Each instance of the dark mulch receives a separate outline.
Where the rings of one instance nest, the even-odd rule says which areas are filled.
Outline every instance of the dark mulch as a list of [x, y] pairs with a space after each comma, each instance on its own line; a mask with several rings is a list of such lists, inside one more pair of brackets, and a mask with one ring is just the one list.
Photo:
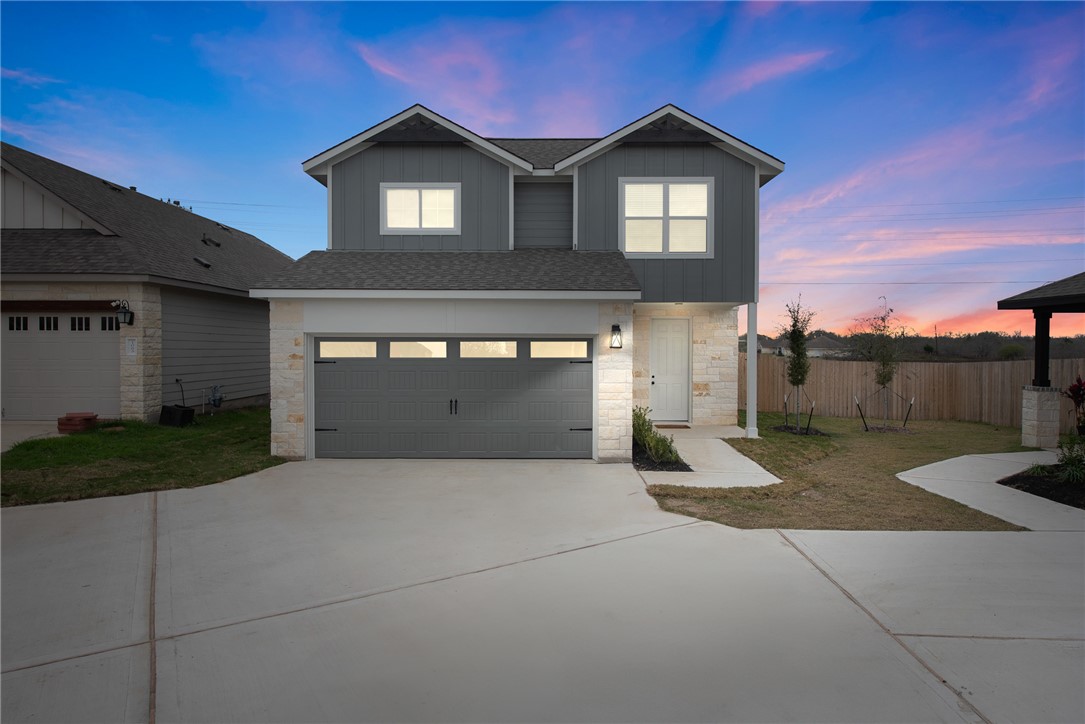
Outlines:
[[830, 436], [827, 433], [812, 427], [808, 430], [804, 427], [800, 427], [799, 432], [796, 432], [794, 425], [778, 425], [771, 428], [773, 430], [778, 432], [789, 433], [795, 435], [826, 436]]
[[908, 435], [917, 434], [912, 430], [903, 427], [885, 426], [878, 426], [870, 425], [867, 432], [886, 433], [906, 434]]
[[683, 462], [675, 463], [658, 462], [653, 461], [644, 448], [634, 443], [633, 452], [633, 464], [635, 469], [643, 471], [686, 472], [692, 472], [692, 468]]
[[1031, 474], [1026, 471], [1003, 479], [998, 481], [999, 484], [1053, 501], [1081, 509], [1085, 509], [1085, 485], [1062, 482], [1054, 475], [1039, 475]]

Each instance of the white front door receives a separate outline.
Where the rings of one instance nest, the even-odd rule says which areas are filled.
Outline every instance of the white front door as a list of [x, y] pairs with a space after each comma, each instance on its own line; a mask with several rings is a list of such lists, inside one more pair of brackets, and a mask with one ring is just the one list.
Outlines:
[[652, 319], [649, 368], [649, 405], [651, 409], [650, 417], [655, 421], [689, 421], [690, 372], [690, 350], [689, 319]]

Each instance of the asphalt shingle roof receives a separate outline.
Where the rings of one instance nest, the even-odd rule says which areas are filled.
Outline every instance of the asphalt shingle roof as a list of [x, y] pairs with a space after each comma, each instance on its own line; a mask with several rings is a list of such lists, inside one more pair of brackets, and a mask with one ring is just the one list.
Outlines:
[[[148, 275], [238, 290], [248, 290], [254, 282], [290, 265], [291, 258], [250, 234], [220, 226], [217, 222], [6, 143], [0, 146], [3, 162], [14, 168], [116, 235], [102, 235], [92, 230], [3, 230], [0, 269], [4, 274], [33, 273], [79, 274], [84, 273], [107, 273]], [[197, 256], [210, 263], [209, 269], [193, 260]], [[205, 236], [221, 245], [202, 243]]]
[[537, 169], [551, 169], [560, 161], [597, 142], [598, 138], [568, 139], [553, 139], [545, 138], [535, 139], [487, 138], [488, 141], [529, 162]]
[[998, 302], [998, 309], [1033, 309], [1047, 306], [1076, 305], [1081, 306], [1081, 311], [1085, 311], [1085, 272], [1077, 274], [1007, 298]]
[[640, 291], [640, 286], [632, 269], [621, 252], [588, 252], [558, 249], [525, 249], [504, 252], [314, 251], [304, 256], [286, 270], [267, 277], [256, 288], [281, 289], [431, 290], [600, 291]]

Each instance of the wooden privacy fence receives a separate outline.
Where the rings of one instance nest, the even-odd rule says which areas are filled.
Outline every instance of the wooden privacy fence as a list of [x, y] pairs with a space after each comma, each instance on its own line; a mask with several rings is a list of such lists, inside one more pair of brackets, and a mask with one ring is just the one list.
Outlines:
[[[1004, 426], [1020, 427], [1021, 421], [1022, 387], [1030, 384], [1035, 366], [1032, 360], [987, 362], [903, 362], [891, 386], [890, 420], [903, 420], [909, 400], [916, 398], [910, 419], [975, 421]], [[816, 402], [815, 416], [860, 417], [853, 398], [858, 397], [869, 422], [878, 425], [883, 415], [883, 399], [873, 378], [873, 363], [813, 358], [804, 395]], [[793, 391], [786, 378], [786, 357], [758, 355], [758, 408], [763, 411], [783, 411], [785, 396]], [[1085, 358], [1051, 360], [1050, 374], [1053, 386], [1065, 390], [1079, 374], [1085, 378]], [[1063, 396], [1060, 414], [1061, 431], [1073, 431], [1073, 403]], [[746, 397], [746, 356], [743, 352], [739, 357], [739, 405], [744, 408]], [[805, 397], [802, 406], [804, 417], [809, 410], [809, 402]], [[789, 408], [794, 410], [794, 401], [789, 397]]]

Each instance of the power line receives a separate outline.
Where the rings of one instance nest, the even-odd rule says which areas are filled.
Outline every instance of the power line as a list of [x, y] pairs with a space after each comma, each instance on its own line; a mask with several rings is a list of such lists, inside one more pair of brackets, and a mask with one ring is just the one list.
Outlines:
[[1047, 284], [1053, 280], [1020, 280], [962, 281], [930, 282], [790, 282], [761, 279], [760, 284], [815, 286], [825, 285], [848, 286], [879, 286], [892, 285], [897, 286], [910, 285], [950, 285], [955, 286], [964, 284], [981, 285], [1026, 284]]
[[[954, 262], [928, 262], [924, 263], [914, 262], [855, 264], [848, 264], [848, 268], [881, 267], [928, 266], [973, 265], [1012, 264], [1016, 265], [1064, 262], [1084, 262], [1083, 258], [1069, 258], [1067, 259], [1042, 259], [999, 261], [976, 261], [970, 262], [966, 261]], [[805, 268], [809, 267], [816, 268], [825, 268], [827, 265], [809, 264], [792, 264], [787, 261], [773, 262], [785, 266]]]
[[946, 214], [904, 215], [837, 216], [817, 216], [800, 219], [785, 217], [778, 223], [821, 223], [828, 221], [876, 222], [893, 221], [935, 221], [964, 219], [969, 220], [985, 218], [1007, 218], [1041, 216], [1051, 216], [1071, 214], [1080, 214], [1085, 205], [1077, 207], [1062, 207], [1043, 210], [1026, 210], [998, 212], [946, 212]]
[[931, 206], [987, 204], [1010, 203], [1029, 203], [1068, 200], [1078, 200], [1085, 199], [1085, 196], [1059, 196], [1027, 199], [1006, 199], [996, 200], [962, 201], [885, 204], [836, 205], [821, 207], [826, 209], [841, 208], [865, 208], [898, 207]]

